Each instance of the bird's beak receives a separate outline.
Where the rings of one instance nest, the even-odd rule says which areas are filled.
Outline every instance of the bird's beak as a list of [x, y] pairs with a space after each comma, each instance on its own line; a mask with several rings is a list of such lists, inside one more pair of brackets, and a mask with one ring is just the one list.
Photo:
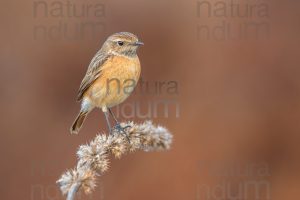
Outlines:
[[140, 41], [138, 41], [134, 43], [135, 46], [139, 46], [144, 45], [144, 43]]

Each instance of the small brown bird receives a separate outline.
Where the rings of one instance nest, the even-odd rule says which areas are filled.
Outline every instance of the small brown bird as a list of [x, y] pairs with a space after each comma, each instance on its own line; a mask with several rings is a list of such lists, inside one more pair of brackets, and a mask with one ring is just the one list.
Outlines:
[[79, 131], [88, 113], [96, 107], [101, 109], [104, 113], [110, 133], [112, 130], [109, 120], [109, 112], [117, 123], [116, 128], [123, 130], [111, 110], [111, 108], [123, 102], [131, 93], [139, 80], [141, 69], [139, 59], [137, 55], [137, 50], [139, 46], [143, 45], [134, 34], [126, 32], [120, 32], [112, 35], [105, 41], [102, 47], [93, 58], [81, 83], [78, 94], [77, 100], [82, 102], [81, 105], [81, 109], [70, 130], [71, 133], [77, 134]]

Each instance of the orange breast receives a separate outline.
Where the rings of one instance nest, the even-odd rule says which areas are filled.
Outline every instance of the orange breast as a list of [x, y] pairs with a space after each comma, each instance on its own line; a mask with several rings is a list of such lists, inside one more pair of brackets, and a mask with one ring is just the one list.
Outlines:
[[89, 89], [88, 96], [97, 107], [104, 107], [102, 106], [112, 107], [121, 103], [128, 97], [133, 90], [137, 83], [140, 76], [140, 70], [141, 72], [140, 63], [138, 57], [133, 58], [129, 58], [121, 56], [114, 56], [106, 62], [102, 67], [102, 71], [100, 77], [93, 83]]

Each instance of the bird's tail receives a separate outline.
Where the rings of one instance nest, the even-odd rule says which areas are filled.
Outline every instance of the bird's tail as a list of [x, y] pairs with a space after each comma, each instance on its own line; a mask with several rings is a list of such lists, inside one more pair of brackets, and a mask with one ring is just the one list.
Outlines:
[[88, 113], [89, 112], [80, 111], [80, 112], [74, 122], [70, 129], [71, 134], [78, 134], [78, 132], [79, 132], [86, 117]]

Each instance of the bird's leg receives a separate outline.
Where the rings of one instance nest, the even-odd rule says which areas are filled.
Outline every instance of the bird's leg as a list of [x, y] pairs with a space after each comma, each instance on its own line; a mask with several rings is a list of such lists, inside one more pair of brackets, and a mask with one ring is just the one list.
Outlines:
[[113, 118], [116, 123], [116, 124], [120, 124], [119, 123], [111, 109], [112, 108], [108, 108], [109, 111]]
[[124, 127], [122, 127], [117, 119], [111, 109], [112, 108], [108, 108], [109, 111], [113, 118], [116, 123], [116, 124], [115, 128], [119, 130], [122, 129], [123, 129], [122, 131], [124, 132], [124, 129], [132, 127], [129, 125], [128, 125]]
[[124, 127], [121, 126], [121, 125], [116, 118], [114, 114], [110, 108], [108, 108], [109, 111], [113, 118], [116, 123], [116, 126], [113, 128], [115, 129], [119, 132], [125, 135], [129, 143], [130, 143], [130, 140], [127, 134], [126, 133], [125, 129], [130, 127], [132, 126], [128, 125]]
[[104, 112], [107, 124], [109, 131], [110, 134], [112, 134], [112, 130], [111, 125], [109, 121], [109, 115], [107, 111], [105, 112]]

